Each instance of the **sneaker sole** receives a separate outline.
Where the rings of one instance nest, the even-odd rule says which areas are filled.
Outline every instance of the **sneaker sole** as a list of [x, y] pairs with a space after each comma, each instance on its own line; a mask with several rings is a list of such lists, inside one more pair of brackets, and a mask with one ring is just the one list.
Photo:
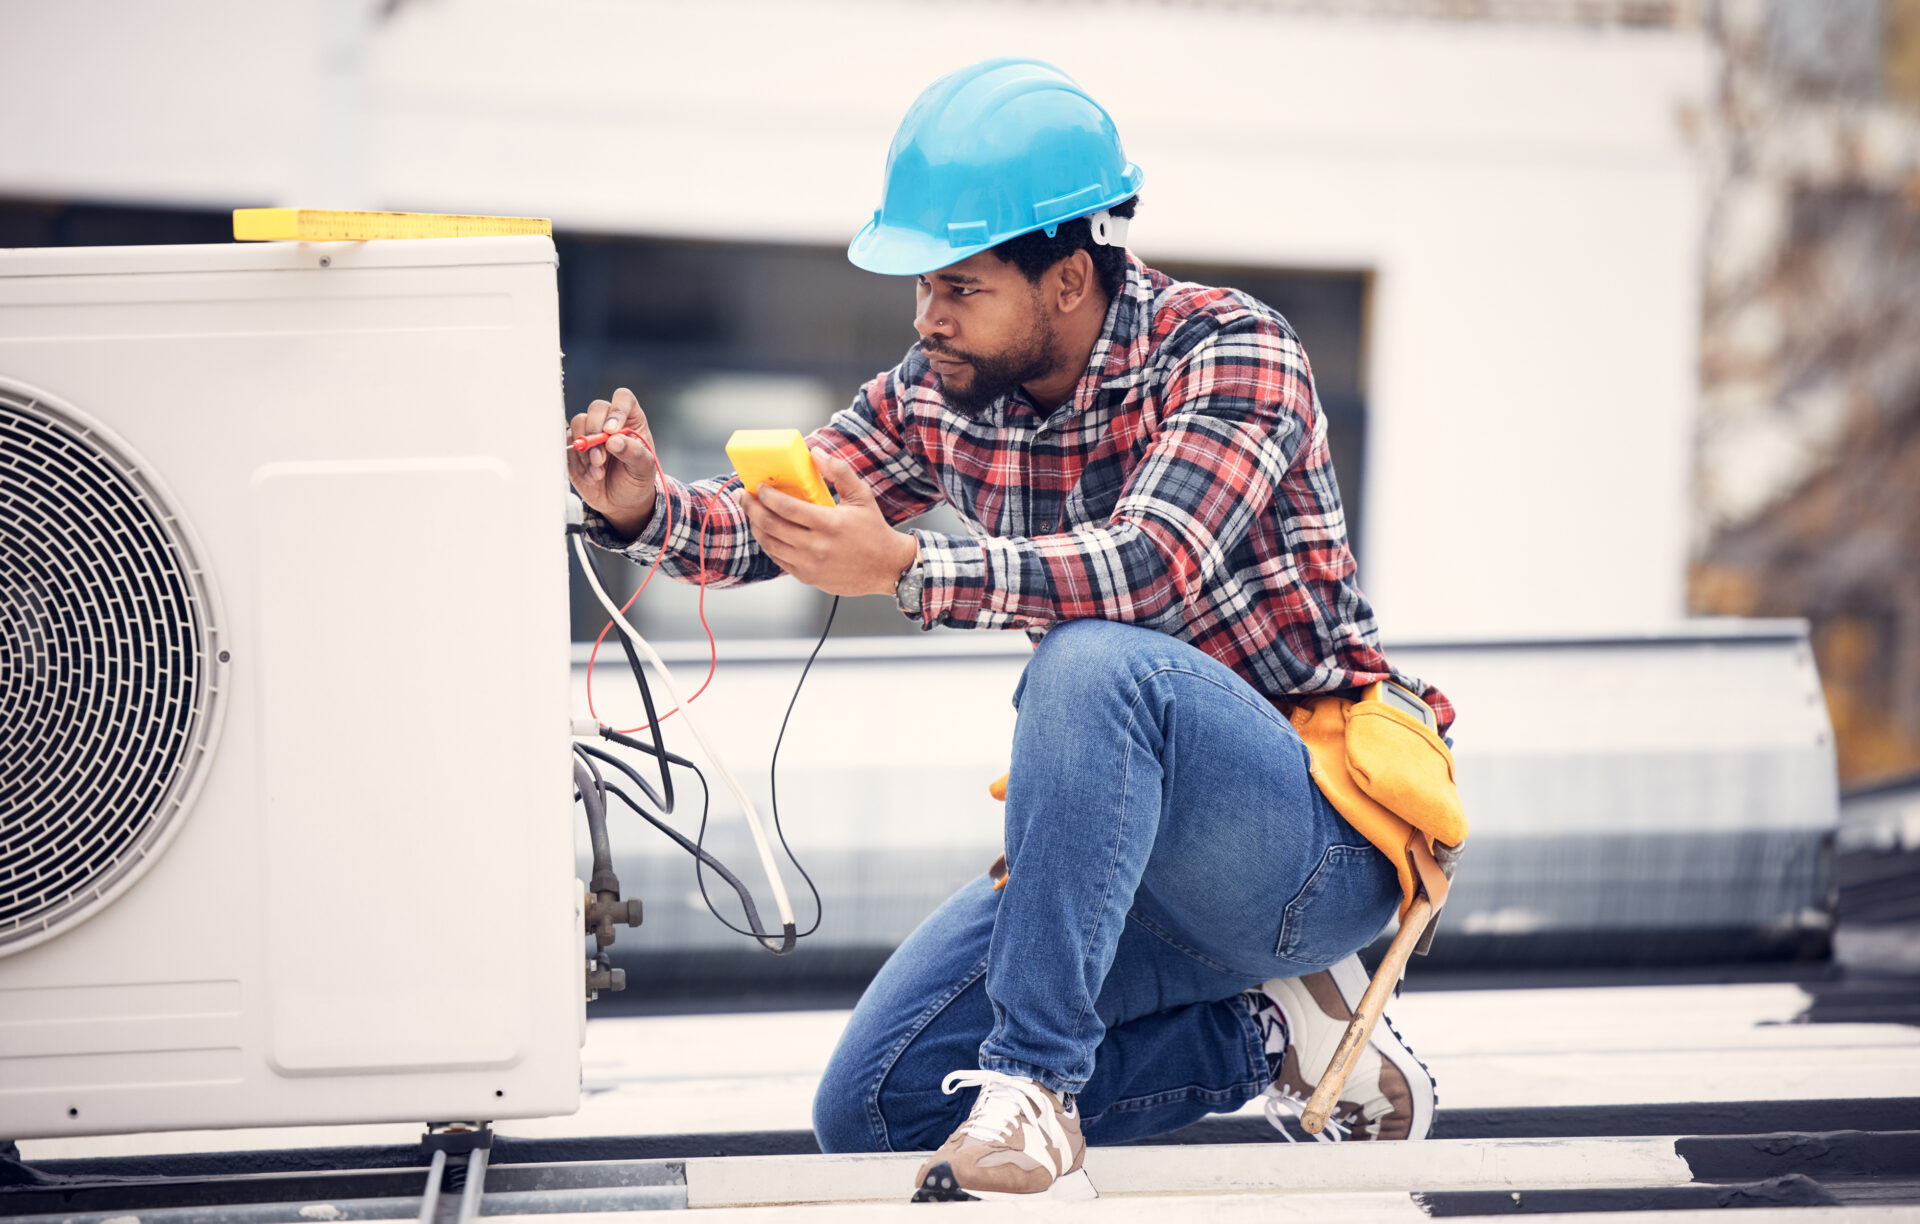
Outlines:
[[[1413, 1113], [1408, 1140], [1422, 1140], [1429, 1137], [1437, 1107], [1437, 1085], [1431, 1071], [1414, 1053], [1383, 1011], [1380, 1023], [1375, 1029], [1372, 1040], [1384, 1056], [1398, 1068], [1407, 1081], [1413, 1100]], [[1356, 1012], [1371, 980], [1355, 954], [1330, 967], [1331, 978], [1350, 1012]], [[1383, 1040], [1382, 1027], [1388, 1035]]]
[[985, 1201], [1007, 1200], [1028, 1201], [1047, 1199], [1057, 1201], [1089, 1201], [1099, 1197], [1083, 1167], [1055, 1180], [1047, 1190], [1024, 1194], [981, 1190], [968, 1190], [960, 1186], [949, 1163], [944, 1161], [933, 1165], [909, 1201], [916, 1203]]

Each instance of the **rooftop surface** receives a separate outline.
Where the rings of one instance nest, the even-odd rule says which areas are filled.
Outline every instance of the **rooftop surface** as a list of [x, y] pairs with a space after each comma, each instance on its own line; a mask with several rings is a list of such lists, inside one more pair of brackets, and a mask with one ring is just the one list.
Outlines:
[[[1389, 1009], [1401, 1031], [1433, 1069], [1440, 1089], [1440, 1137], [1422, 1144], [1336, 1145], [1282, 1142], [1255, 1108], [1202, 1124], [1159, 1145], [1091, 1151], [1087, 1170], [1103, 1197], [1095, 1203], [1046, 1205], [1063, 1218], [1404, 1219], [1526, 1211], [1575, 1212], [1588, 1221], [1631, 1207], [1640, 1222], [1737, 1200], [1798, 1221], [1920, 1219], [1920, 1029], [1890, 1022], [1819, 1022], [1833, 996], [1821, 980], [1409, 990]], [[741, 1219], [890, 1219], [903, 1210], [917, 1156], [821, 1157], [810, 1143], [809, 1101], [847, 1014], [844, 1010], [609, 1016], [588, 1023], [582, 1109], [568, 1117], [503, 1122], [487, 1184], [486, 1218], [618, 1218], [628, 1210], [694, 1206]], [[325, 1164], [399, 1171], [418, 1162], [419, 1126], [397, 1124], [39, 1140], [21, 1144], [24, 1160], [56, 1172], [219, 1172], [279, 1176]], [[342, 1196], [287, 1206], [285, 1219], [413, 1219], [419, 1199]], [[141, 1221], [202, 1218], [179, 1208], [138, 1213]], [[57, 1219], [106, 1221], [113, 1209], [73, 1215], [77, 1199]], [[1712, 1137], [1797, 1132], [1764, 1143]], [[1911, 979], [1890, 979], [1905, 996], [1914, 995]], [[994, 1216], [1033, 1208], [990, 1204]]]

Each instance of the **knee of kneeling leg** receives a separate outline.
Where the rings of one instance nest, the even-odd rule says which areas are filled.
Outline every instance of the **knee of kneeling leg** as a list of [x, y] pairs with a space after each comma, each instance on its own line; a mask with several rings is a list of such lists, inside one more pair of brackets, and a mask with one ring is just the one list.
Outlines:
[[1101, 620], [1088, 619], [1065, 622], [1051, 629], [1041, 641], [1023, 679], [1022, 689], [1038, 686], [1048, 689], [1072, 689], [1081, 685], [1098, 690], [1110, 683], [1113, 677], [1131, 667], [1127, 645], [1133, 635], [1144, 632], [1137, 627]]
[[813, 1128], [818, 1146], [823, 1153], [855, 1153], [881, 1150], [866, 1112], [866, 1104], [861, 1093], [846, 1081], [828, 1077], [823, 1079], [815, 1094], [812, 1112]]

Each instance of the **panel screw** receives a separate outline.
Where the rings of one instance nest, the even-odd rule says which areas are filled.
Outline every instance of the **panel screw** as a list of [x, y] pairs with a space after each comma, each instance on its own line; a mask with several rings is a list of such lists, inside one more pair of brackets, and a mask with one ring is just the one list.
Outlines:
[[322, 267], [329, 267], [331, 262], [330, 256], [322, 256], [319, 261], [319, 265]]
[[219, 652], [217, 657], [219, 662], [226, 663], [230, 661], [230, 652], [223, 650]]

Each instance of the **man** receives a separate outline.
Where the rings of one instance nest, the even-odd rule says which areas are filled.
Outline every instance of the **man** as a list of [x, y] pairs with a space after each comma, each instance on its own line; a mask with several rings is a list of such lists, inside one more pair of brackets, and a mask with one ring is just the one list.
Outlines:
[[[1444, 730], [1453, 712], [1440, 693], [1389, 668], [1355, 572], [1308, 360], [1287, 322], [1244, 294], [1169, 281], [1123, 250], [1140, 180], [1106, 112], [1058, 70], [1032, 60], [991, 60], [941, 79], [910, 109], [890, 152], [884, 204], [848, 251], [862, 268], [917, 277], [916, 346], [809, 440], [840, 504], [829, 509], [722, 479], [687, 485], [657, 476], [644, 448], [622, 436], [572, 462], [594, 542], [692, 580], [702, 535], [716, 585], [790, 575], [835, 595], [888, 594], [923, 627], [1026, 628], [1039, 644], [1013, 698], [1018, 712], [1006, 798], [1006, 873], [964, 887], [902, 944], [863, 996], [818, 1089], [814, 1125], [823, 1151], [929, 1150], [918, 1197], [1069, 1192], [1086, 1143], [1157, 1135], [1266, 1093], [1269, 1115], [1299, 1111], [1367, 981], [1353, 953], [1381, 931], [1402, 895], [1394, 864], [1342, 819], [1310, 778], [1308, 754], [1285, 713], [1293, 696], [1343, 693], [1391, 677], [1427, 699]], [[1338, 1130], [1362, 1138], [1424, 1138], [1432, 1122], [1433, 1080], [1389, 1027], [1381, 1028], [1346, 1089]], [[647, 424], [624, 389], [572, 420], [571, 436]], [[969, 537], [891, 527], [942, 501], [970, 526]]]

